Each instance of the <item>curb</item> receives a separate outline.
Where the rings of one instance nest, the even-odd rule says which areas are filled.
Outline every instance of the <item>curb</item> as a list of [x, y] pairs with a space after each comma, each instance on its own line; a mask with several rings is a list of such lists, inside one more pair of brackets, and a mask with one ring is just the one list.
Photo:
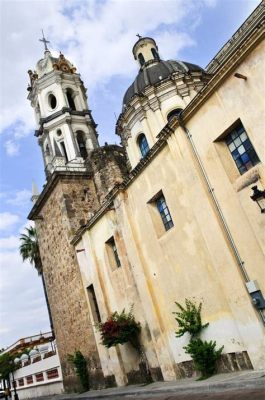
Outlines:
[[[144, 387], [139, 388], [135, 388], [131, 390], [122, 391], [109, 393], [96, 393], [76, 395], [73, 399], [87, 400], [91, 400], [109, 398], [120, 398], [130, 396], [144, 396], [157, 395], [165, 393], [170, 394], [174, 393], [191, 394], [195, 392], [200, 393], [218, 392], [236, 389], [264, 389], [264, 395], [265, 393], [265, 377], [260, 377], [262, 378], [246, 379], [242, 381], [232, 382], [223, 382], [217, 383], [215, 382], [205, 385], [205, 383], [200, 385], [198, 384], [185, 385], [169, 387], [153, 388], [148, 389]], [[70, 397], [61, 397], [57, 400], [70, 400]]]

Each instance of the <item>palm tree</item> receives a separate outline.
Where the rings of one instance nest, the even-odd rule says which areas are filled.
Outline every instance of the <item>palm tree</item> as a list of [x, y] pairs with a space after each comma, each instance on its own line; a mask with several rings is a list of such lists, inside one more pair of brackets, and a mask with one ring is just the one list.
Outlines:
[[30, 228], [26, 228], [27, 234], [21, 234], [20, 238], [21, 244], [19, 249], [23, 260], [24, 261], [28, 260], [31, 264], [33, 264], [36, 269], [38, 273], [38, 275], [42, 275], [42, 264], [40, 256], [39, 247], [37, 237], [36, 229], [32, 226], [28, 227]]
[[28, 228], [26, 228], [26, 233], [21, 234], [20, 238], [21, 244], [19, 248], [23, 261], [28, 260], [34, 266], [37, 271], [40, 277], [41, 275], [44, 292], [50, 323], [51, 330], [54, 337], [53, 323], [52, 318], [45, 283], [43, 273], [43, 269], [40, 254], [38, 241], [37, 234], [35, 227], [31, 226]]

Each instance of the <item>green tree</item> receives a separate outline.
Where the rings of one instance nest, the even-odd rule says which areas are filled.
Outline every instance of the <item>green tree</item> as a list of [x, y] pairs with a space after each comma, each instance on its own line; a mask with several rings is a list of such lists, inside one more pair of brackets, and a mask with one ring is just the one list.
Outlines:
[[13, 355], [12, 357], [9, 353], [5, 353], [0, 355], [0, 374], [3, 380], [4, 379], [9, 380], [9, 374], [13, 371], [15, 370], [15, 365], [13, 361]]
[[30, 228], [26, 228], [26, 233], [21, 234], [20, 239], [21, 244], [19, 248], [23, 261], [28, 261], [34, 266], [42, 280], [44, 292], [50, 323], [51, 330], [53, 335], [54, 335], [53, 323], [47, 293], [45, 282], [43, 274], [43, 270], [42, 263], [40, 255], [39, 246], [36, 229], [32, 226], [28, 227]]

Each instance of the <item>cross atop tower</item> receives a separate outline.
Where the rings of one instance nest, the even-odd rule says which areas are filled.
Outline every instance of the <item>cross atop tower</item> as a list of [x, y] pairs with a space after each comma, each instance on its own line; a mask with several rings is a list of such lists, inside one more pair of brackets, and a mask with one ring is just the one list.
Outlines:
[[138, 33], [138, 34], [135, 35], [140, 39], [143, 37]]
[[47, 48], [47, 43], [49, 43], [51, 42], [45, 39], [43, 29], [42, 32], [43, 38], [38, 40], [44, 43], [45, 51], [49, 51], [48, 46]]

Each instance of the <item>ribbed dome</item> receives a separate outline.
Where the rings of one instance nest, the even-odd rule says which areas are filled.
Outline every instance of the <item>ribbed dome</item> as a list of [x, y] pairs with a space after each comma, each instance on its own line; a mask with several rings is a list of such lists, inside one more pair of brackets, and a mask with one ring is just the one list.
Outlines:
[[150, 86], [155, 85], [160, 82], [169, 77], [175, 73], [184, 73], [200, 71], [205, 71], [197, 65], [188, 63], [186, 62], [170, 60], [166, 61], [161, 61], [153, 63], [153, 64], [146, 68], [141, 68], [138, 74], [132, 85], [128, 88], [124, 96], [123, 101], [123, 107], [127, 106], [132, 97], [136, 94], [142, 93], [146, 87]]

